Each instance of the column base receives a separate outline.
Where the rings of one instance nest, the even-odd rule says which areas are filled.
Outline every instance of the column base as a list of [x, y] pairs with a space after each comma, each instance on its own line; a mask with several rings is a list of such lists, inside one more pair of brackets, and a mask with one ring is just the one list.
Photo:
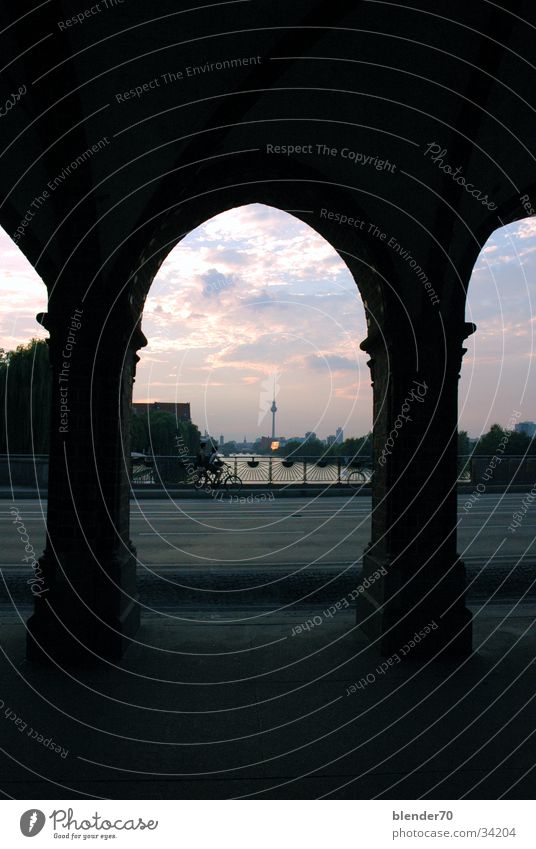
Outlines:
[[44, 592], [36, 600], [35, 611], [27, 623], [27, 659], [41, 663], [92, 664], [103, 660], [118, 661], [126, 651], [140, 624], [140, 610], [135, 582], [135, 556], [127, 552], [120, 557], [114, 556], [105, 564], [85, 562], [85, 568], [80, 568], [80, 558], [72, 574], [64, 575], [55, 558], [45, 554], [40, 562], [45, 577]]
[[358, 597], [357, 612], [357, 624], [370, 640], [374, 642], [382, 656], [398, 655], [403, 659], [427, 659], [437, 656], [466, 657], [472, 653], [472, 615], [465, 605], [464, 591], [465, 583], [465, 571], [462, 561], [458, 559], [452, 564], [433, 562], [423, 568], [422, 574], [416, 574], [415, 563], [411, 572], [402, 566], [377, 559], [374, 555], [365, 553], [362, 579], [368, 578], [369, 587]]

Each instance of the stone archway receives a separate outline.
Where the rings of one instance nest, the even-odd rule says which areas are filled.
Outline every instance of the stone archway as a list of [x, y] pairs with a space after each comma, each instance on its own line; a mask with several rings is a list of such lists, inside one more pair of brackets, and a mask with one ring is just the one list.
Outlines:
[[[307, 208], [347, 215], [348, 199], [333, 186], [328, 202], [324, 183], [319, 197], [316, 181], [283, 179], [249, 180], [198, 193], [150, 217], [130, 241], [130, 252], [135, 240], [143, 246], [122, 276], [125, 283], [105, 294], [106, 276], [84, 307], [64, 303], [62, 313], [44, 319], [51, 334], [51, 357], [56, 381], [65, 368], [63, 330], [69, 330], [70, 313], [87, 310], [91, 318], [77, 330], [76, 348], [69, 363], [73, 407], [68, 428], [77, 438], [66, 436], [55, 412], [49, 499], [48, 545], [42, 563], [51, 595], [39, 600], [29, 626], [29, 655], [75, 658], [88, 653], [117, 659], [139, 627], [135, 579], [135, 552], [129, 538], [129, 479], [124, 453], [128, 450], [132, 391], [138, 349], [146, 343], [140, 324], [143, 304], [156, 270], [173, 247], [202, 220], [237, 204], [261, 200], [279, 208], [297, 210]], [[457, 387], [464, 337], [472, 328], [457, 321], [451, 308], [433, 303], [420, 279], [415, 301], [402, 296], [392, 281], [400, 281], [403, 291], [415, 290], [414, 268], [373, 233], [367, 242], [353, 229], [330, 228], [335, 218], [319, 214], [315, 227], [344, 258], [362, 294], [367, 314], [368, 336], [361, 346], [370, 356], [374, 398], [374, 475], [372, 539], [365, 555], [364, 592], [359, 594], [358, 623], [387, 656], [431, 622], [437, 624], [423, 649], [428, 653], [444, 649], [465, 655], [471, 646], [470, 618], [464, 606], [464, 569], [456, 553], [455, 514]]]
[[[471, 650], [471, 618], [465, 606], [465, 570], [456, 550], [456, 443], [458, 382], [465, 338], [475, 329], [462, 319], [465, 292], [458, 269], [436, 239], [431, 252], [438, 263], [442, 255], [444, 280], [436, 292], [422, 267], [398, 241], [393, 248], [390, 230], [367, 226], [368, 240], [358, 232], [342, 230], [353, 250], [348, 252], [334, 239], [328, 223], [349, 202], [334, 188], [328, 207], [324, 207], [326, 186], [320, 201], [314, 181], [268, 180], [261, 197], [279, 208], [304, 209], [304, 197], [295, 191], [298, 185], [311, 207], [332, 212], [333, 217], [319, 215], [314, 226], [344, 257], [361, 292], [367, 312], [368, 335], [361, 347], [369, 354], [374, 396], [374, 473], [372, 537], [365, 555], [363, 590], [359, 594], [357, 622], [385, 655], [390, 655], [432, 621], [434, 628], [422, 649], [426, 655], [444, 650], [455, 655], [465, 655]], [[141, 313], [146, 292], [164, 254], [181, 239], [178, 234], [190, 231], [183, 207], [200, 199], [197, 195], [160, 215], [148, 242], [148, 250], [141, 254], [136, 270], [132, 272], [132, 302]], [[204, 195], [210, 211], [220, 193], [246, 202], [259, 198], [259, 181], [210, 190]], [[422, 245], [422, 233], [410, 245], [416, 256]]]
[[[63, 304], [60, 316], [55, 310], [41, 318], [51, 337], [50, 350], [54, 383], [66, 375], [71, 388], [69, 422], [59, 421], [57, 405], [53, 405], [47, 546], [41, 562], [49, 593], [37, 601], [35, 614], [29, 621], [28, 651], [31, 658], [76, 659], [85, 654], [118, 658], [140, 625], [135, 582], [136, 556], [129, 535], [129, 503], [128, 454], [132, 391], [138, 349], [146, 343], [140, 323], [141, 306], [153, 276], [163, 257], [192, 226], [177, 225], [176, 214], [164, 215], [122, 288], [105, 296], [101, 281], [82, 303]], [[357, 258], [353, 238], [341, 240], [354, 250], [338, 249], [347, 265], [360, 270], [359, 282], [376, 279], [373, 264]], [[77, 318], [76, 346], [71, 348], [67, 373], [65, 367], [63, 328], [70, 333], [72, 314]], [[259, 188], [257, 180], [240, 192], [240, 199], [259, 200]], [[369, 303], [377, 297], [376, 284], [370, 284]], [[293, 201], [293, 192], [285, 185], [284, 195]], [[224, 205], [233, 206], [234, 195]]]

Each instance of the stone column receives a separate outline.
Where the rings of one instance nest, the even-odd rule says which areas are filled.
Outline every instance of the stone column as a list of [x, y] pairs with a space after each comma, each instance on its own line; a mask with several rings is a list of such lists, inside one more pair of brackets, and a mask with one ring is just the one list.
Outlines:
[[385, 656], [401, 653], [415, 634], [429, 626], [430, 631], [411, 646], [411, 656], [433, 655], [443, 648], [450, 654], [463, 656], [471, 651], [471, 617], [464, 600], [465, 569], [457, 553], [456, 529], [457, 517], [457, 410], [458, 380], [464, 350], [462, 342], [475, 326], [463, 323], [444, 329], [438, 320], [436, 327], [424, 330], [415, 325], [413, 333], [398, 332], [365, 340], [361, 347], [369, 353], [374, 395], [374, 463], [371, 540], [364, 554], [363, 577], [367, 588], [358, 598], [358, 624]]
[[46, 315], [41, 320], [50, 333], [49, 347], [52, 377], [52, 400], [46, 549], [40, 561], [44, 582], [35, 603], [35, 611], [28, 623], [27, 653], [31, 659], [47, 660], [49, 656], [60, 662], [87, 660], [96, 657], [119, 659], [139, 625], [139, 612], [135, 580], [136, 558], [129, 536], [130, 415], [137, 348], [146, 343], [141, 331], [129, 332], [127, 322], [107, 320], [82, 304], [76, 304], [60, 315]]

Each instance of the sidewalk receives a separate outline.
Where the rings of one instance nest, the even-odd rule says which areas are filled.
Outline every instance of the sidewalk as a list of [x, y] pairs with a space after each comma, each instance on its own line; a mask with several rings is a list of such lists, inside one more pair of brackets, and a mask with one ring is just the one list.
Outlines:
[[173, 614], [146, 614], [138, 638], [120, 664], [75, 670], [37, 667], [24, 660], [24, 624], [11, 614], [2, 622], [2, 698], [14, 716], [0, 715], [0, 737], [3, 791], [16, 799], [95, 798], [125, 799], [310, 798], [366, 799], [533, 798], [536, 749], [534, 718], [536, 636], [534, 606], [489, 605], [474, 609], [475, 652], [460, 666], [440, 659], [423, 666], [408, 658], [380, 673], [382, 661], [356, 628], [351, 609], [294, 638], [291, 631], [304, 620], [304, 614], [275, 614], [265, 618], [260, 610], [237, 608], [237, 622], [225, 624], [215, 613]]

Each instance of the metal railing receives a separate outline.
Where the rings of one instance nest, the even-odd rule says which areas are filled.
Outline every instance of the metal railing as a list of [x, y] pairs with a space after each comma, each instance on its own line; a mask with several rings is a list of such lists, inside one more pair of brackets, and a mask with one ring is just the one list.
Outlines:
[[[244, 485], [284, 486], [299, 485], [344, 485], [352, 473], [361, 468], [368, 483], [372, 474], [371, 458], [366, 456], [348, 457], [299, 457], [285, 458], [251, 454], [224, 458], [231, 470], [241, 478]], [[473, 455], [458, 457], [458, 483], [475, 486], [522, 484], [533, 486], [536, 479], [536, 455]], [[175, 485], [187, 486], [195, 461], [194, 456], [159, 455], [152, 457], [131, 458], [131, 483], [137, 486]], [[45, 488], [48, 480], [48, 455], [13, 455], [0, 455], [0, 486], [36, 486]]]
[[[232, 472], [240, 477], [244, 485], [284, 486], [291, 485], [344, 485], [351, 474], [359, 469], [365, 477], [365, 484], [370, 482], [372, 475], [372, 459], [366, 456], [346, 457], [276, 457], [252, 454], [223, 458]], [[481, 483], [505, 485], [514, 484], [533, 484], [536, 479], [536, 455], [519, 456], [515, 455], [478, 455], [473, 454], [458, 457], [458, 483], [477, 486]], [[156, 456], [133, 464], [132, 482], [136, 484], [188, 485], [189, 472], [195, 463], [195, 457]]]
[[[370, 457], [357, 458], [345, 457], [298, 457], [294, 458], [274, 457], [253, 454], [249, 455], [222, 458], [233, 474], [238, 475], [244, 485], [284, 486], [289, 485], [329, 485], [346, 483], [350, 475], [358, 470], [362, 472], [366, 482], [370, 480], [372, 474]], [[133, 483], [142, 485], [163, 483], [168, 485], [174, 483], [187, 485], [195, 461], [194, 457], [157, 456], [153, 458], [141, 459], [133, 461], [131, 478]]]

